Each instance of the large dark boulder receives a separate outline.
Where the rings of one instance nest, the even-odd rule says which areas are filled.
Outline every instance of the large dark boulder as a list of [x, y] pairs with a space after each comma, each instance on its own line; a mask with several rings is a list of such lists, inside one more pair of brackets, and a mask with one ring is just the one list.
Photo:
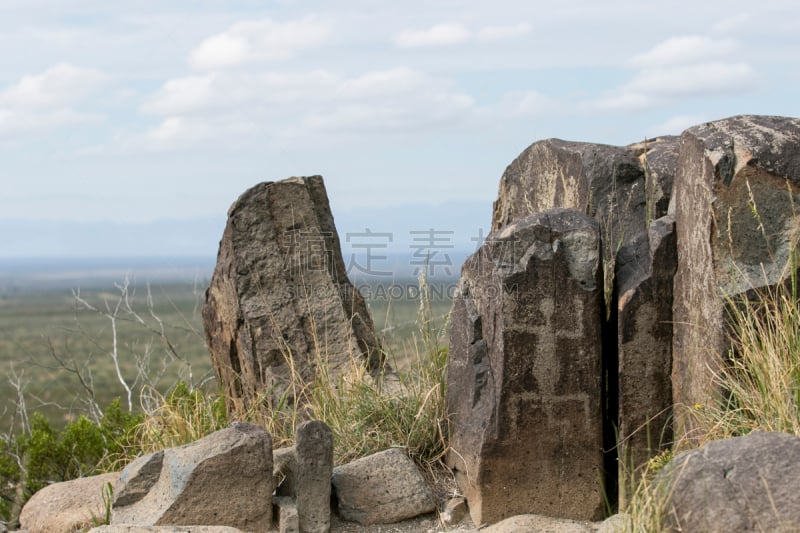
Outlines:
[[279, 182], [264, 182], [246, 191], [230, 208], [226, 227], [220, 245], [216, 268], [206, 295], [203, 317], [213, 365], [232, 407], [249, 408], [262, 396], [274, 402], [299, 400], [295, 394], [315, 378], [322, 364], [325, 376], [333, 380], [355, 362], [377, 370], [381, 363], [380, 349], [365, 302], [347, 278], [339, 241], [322, 178], [314, 176], [290, 178]]
[[676, 456], [660, 475], [660, 481], [665, 483], [667, 488], [664, 492], [670, 497], [664, 522], [664, 532], [702, 532], [706, 533], [753, 532], [767, 532], [783, 533], [796, 532], [800, 523], [800, 439], [792, 435], [773, 432], [755, 432], [746, 436], [715, 441], [697, 449]]
[[525, 217], [492, 234], [476, 253], [466, 260], [453, 306], [447, 393], [447, 403], [453, 425], [448, 462], [454, 469], [458, 484], [465, 495], [475, 524], [493, 523], [517, 514], [532, 513], [579, 519], [601, 519], [604, 506], [598, 473], [603, 467], [601, 404], [601, 328], [603, 309], [598, 222], [575, 210], [555, 209]]

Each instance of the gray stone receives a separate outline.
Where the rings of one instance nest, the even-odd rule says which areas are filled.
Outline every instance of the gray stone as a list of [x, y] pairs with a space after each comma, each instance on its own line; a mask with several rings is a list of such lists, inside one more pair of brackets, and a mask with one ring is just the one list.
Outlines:
[[725, 296], [734, 297], [755, 287], [774, 286], [789, 274], [786, 268], [790, 251], [796, 244], [797, 215], [795, 206], [800, 202], [800, 119], [763, 116], [738, 116], [689, 128], [681, 135], [679, 160], [673, 195], [676, 199], [675, 214], [679, 262], [674, 282], [673, 388], [677, 439], [695, 437], [691, 413], [693, 405], [709, 405], [716, 393], [713, 376], [718, 370], [727, 346], [725, 327]]
[[416, 465], [402, 449], [393, 448], [334, 468], [333, 483], [338, 504], [338, 513], [344, 519], [367, 525], [393, 523], [434, 511], [435, 507], [430, 490]]
[[597, 533], [625, 533], [631, 530], [631, 516], [626, 513], [619, 513], [609, 517], [600, 524], [597, 529]]
[[164, 452], [160, 451], [137, 458], [125, 467], [120, 476], [120, 480], [123, 484], [122, 489], [116, 494], [115, 501], [115, 505], [122, 507], [132, 504], [142, 499], [150, 490], [157, 481], [160, 476], [163, 462]]
[[277, 496], [285, 498], [294, 502], [300, 531], [304, 533], [327, 533], [330, 529], [330, 515], [331, 481], [333, 473], [333, 437], [330, 428], [321, 421], [315, 420], [305, 422], [299, 425], [295, 432], [296, 443], [293, 447], [276, 450], [273, 456], [275, 461], [274, 472], [276, 478], [282, 478], [276, 492]]
[[530, 513], [585, 520], [600, 519], [604, 506], [598, 473], [603, 467], [603, 432], [601, 412], [601, 329], [603, 302], [598, 223], [581, 212], [567, 209], [555, 209], [526, 217], [489, 236], [483, 246], [465, 262], [451, 315], [450, 357], [447, 384], [447, 407], [452, 416], [451, 447], [447, 460], [467, 501], [474, 524], [493, 523], [517, 514]]
[[364, 300], [348, 279], [322, 178], [313, 176], [259, 184], [242, 194], [229, 210], [227, 224], [220, 245], [217, 263], [203, 310], [204, 324], [214, 367], [233, 409], [245, 409], [254, 405], [259, 395], [268, 392], [274, 404], [282, 400], [299, 401], [303, 398], [292, 398], [291, 381], [312, 381], [321, 363], [332, 380], [351, 366], [353, 361], [363, 362], [376, 370], [382, 362], [371, 319]]
[[278, 515], [279, 533], [300, 533], [299, 519], [297, 506], [293, 498], [285, 497], [275, 497], [274, 502], [278, 511]]
[[[630, 271], [618, 275], [620, 281], [617, 311], [618, 335], [618, 426], [620, 446], [620, 468], [631, 473], [672, 443], [672, 394], [671, 367], [673, 279], [677, 264], [674, 222], [670, 216], [652, 222], [649, 232], [619, 252], [618, 271], [634, 265]], [[637, 270], [642, 266], [647, 268], [643, 273]]]
[[105, 520], [105, 508], [104, 495], [108, 484], [111, 483], [114, 494], [121, 486], [118, 473], [109, 473], [52, 484], [45, 487], [34, 494], [24, 506], [20, 515], [20, 527], [30, 533], [71, 533], [82, 528], [91, 527], [94, 519]]
[[91, 529], [88, 533], [243, 533], [240, 529], [224, 526], [199, 526], [195, 525], [191, 526], [149, 526], [127, 525], [107, 525]]
[[465, 498], [461, 497], [454, 497], [447, 500], [442, 510], [439, 514], [440, 522], [446, 526], [453, 526], [462, 522], [467, 515], [468, 511]]
[[[263, 428], [251, 424], [235, 423], [228, 428], [216, 432], [193, 443], [164, 451], [161, 469], [157, 480], [152, 484], [152, 472], [138, 464], [120, 476], [135, 487], [151, 486], [146, 495], [137, 499], [126, 497], [126, 488], [119, 491], [120, 498], [113, 504], [112, 525], [124, 524], [151, 525], [220, 525], [236, 527], [245, 530], [267, 531], [271, 526], [273, 481], [271, 437]], [[139, 477], [148, 477], [143, 482]]]
[[752, 532], [770, 532], [781, 533], [796, 532], [800, 521], [800, 438], [782, 433], [754, 432], [746, 436], [710, 442], [702, 448], [677, 455], [665, 468], [660, 475], [661, 482], [668, 480], [671, 497], [665, 522], [665, 532], [700, 531], [705, 533]]
[[511, 517], [488, 527], [480, 529], [481, 533], [595, 533], [596, 527], [592, 522], [581, 521], [530, 514], [524, 514]]

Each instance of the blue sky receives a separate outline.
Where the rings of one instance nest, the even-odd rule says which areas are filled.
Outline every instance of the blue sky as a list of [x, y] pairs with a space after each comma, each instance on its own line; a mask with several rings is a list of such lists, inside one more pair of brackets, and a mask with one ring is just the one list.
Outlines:
[[[800, 116], [800, 12], [795, 1], [679, 1], [659, 4], [637, 1], [418, 1], [206, 1], [3, 0], [0, 5], [0, 231], [6, 238], [0, 256], [215, 254], [227, 209], [240, 193], [259, 181], [314, 174], [324, 175], [340, 233], [370, 229], [397, 232], [450, 224], [464, 243], [478, 226], [487, 226], [499, 179], [506, 165], [530, 143], [549, 136], [622, 145], [660, 134], [676, 134], [691, 124], [742, 113]], [[197, 220], [197, 233], [183, 238], [174, 229], [190, 227]], [[108, 237], [112, 223], [121, 238]]]

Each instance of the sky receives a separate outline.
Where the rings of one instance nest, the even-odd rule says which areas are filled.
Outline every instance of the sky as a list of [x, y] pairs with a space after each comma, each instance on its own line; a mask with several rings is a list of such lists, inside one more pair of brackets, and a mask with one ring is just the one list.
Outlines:
[[0, 11], [0, 121], [0, 258], [82, 256], [215, 255], [228, 207], [246, 189], [262, 181], [323, 174], [340, 234], [369, 230], [395, 233], [394, 243], [408, 243], [413, 228], [449, 231], [456, 246], [468, 246], [473, 236], [488, 226], [499, 180], [506, 166], [529, 144], [548, 137], [623, 145], [661, 134], [677, 134], [690, 125], [743, 113], [800, 116], [800, 11], [795, 0], [612, 1], [380, 1], [123, 0], [1, 0]]

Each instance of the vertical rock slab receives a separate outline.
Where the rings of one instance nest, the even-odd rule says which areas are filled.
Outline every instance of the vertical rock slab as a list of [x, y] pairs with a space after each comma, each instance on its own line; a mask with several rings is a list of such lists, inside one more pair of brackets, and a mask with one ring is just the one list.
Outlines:
[[[671, 347], [673, 331], [672, 317], [673, 279], [677, 264], [676, 243], [673, 217], [666, 216], [653, 222], [648, 232], [620, 251], [618, 264], [618, 279], [626, 281], [620, 284], [617, 313], [618, 327], [618, 400], [619, 404], [618, 433], [620, 445], [620, 469], [637, 469], [672, 442], [671, 420], [672, 416]], [[640, 265], [647, 265], [647, 272], [639, 272]], [[635, 266], [628, 272], [622, 272], [631, 264]]]
[[[493, 230], [497, 230], [529, 214], [553, 208], [572, 208], [593, 217], [600, 226], [604, 298], [606, 306], [604, 317], [602, 379], [609, 391], [603, 404], [603, 423], [605, 430], [607, 485], [610, 504], [615, 502], [615, 473], [618, 467], [619, 433], [620, 424], [625, 424], [622, 437], [631, 435], [646, 413], [659, 413], [670, 406], [671, 388], [669, 371], [664, 377], [662, 370], [671, 366], [671, 331], [669, 327], [672, 311], [671, 278], [676, 260], [674, 244], [662, 247], [655, 271], [648, 236], [648, 225], [668, 212], [678, 156], [678, 138], [666, 136], [622, 147], [551, 139], [534, 143], [509, 165], [501, 179], [498, 197], [494, 205]], [[645, 280], [650, 280], [625, 303], [618, 300]], [[652, 429], [668, 433], [659, 420]], [[657, 386], [646, 391], [644, 382]]]
[[797, 229], [800, 222], [796, 210], [800, 200], [800, 119], [768, 116], [738, 116], [689, 128], [681, 135], [679, 160], [674, 189], [678, 255], [679, 261], [674, 284], [673, 386], [676, 415], [676, 438], [691, 437], [694, 428], [689, 414], [694, 405], [707, 405], [714, 396], [713, 374], [721, 362], [727, 345], [725, 330], [725, 296], [735, 296], [754, 288], [774, 285], [786, 277], [790, 251], [797, 243]]
[[568, 208], [580, 211], [599, 221], [603, 245], [603, 261], [613, 269], [616, 252], [621, 244], [646, 229], [646, 216], [645, 171], [637, 155], [642, 150], [592, 143], [570, 142], [557, 139], [549, 139], [534, 143], [521, 153], [506, 169], [500, 181], [498, 197], [493, 206], [492, 231], [497, 230], [523, 217], [552, 208]]
[[279, 182], [264, 182], [246, 191], [230, 208], [226, 227], [220, 245], [217, 262], [203, 309], [204, 325], [214, 368], [233, 407], [251, 407], [260, 393], [269, 392], [274, 403], [286, 396], [294, 401], [289, 385], [293, 380], [312, 381], [319, 364], [324, 364], [329, 376], [334, 377], [354, 361], [364, 361], [373, 368], [380, 366], [381, 358], [371, 319], [363, 299], [347, 278], [339, 241], [322, 178], [314, 176], [290, 178]]
[[[268, 531], [272, 526], [272, 506], [273, 478], [271, 436], [262, 428], [253, 424], [236, 423], [190, 444], [165, 450], [162, 456], [149, 456], [144, 460], [133, 463], [122, 472], [120, 478], [124, 486], [118, 493], [112, 508], [112, 525], [135, 524], [144, 526], [165, 525], [218, 525], [235, 527], [248, 531]], [[161, 466], [156, 475], [156, 466]]]
[[451, 451], [447, 459], [467, 500], [475, 524], [492, 523], [517, 514], [532, 513], [579, 519], [601, 519], [603, 512], [600, 471], [603, 465], [601, 407], [601, 325], [603, 309], [598, 222], [579, 212], [567, 209], [554, 209], [519, 220], [490, 235], [485, 244], [465, 262], [452, 314], [447, 395], [448, 410], [452, 415]]
[[274, 460], [275, 473], [284, 477], [276, 495], [293, 503], [300, 533], [328, 533], [330, 529], [331, 478], [333, 474], [333, 436], [331, 430], [323, 421], [311, 420], [300, 424], [295, 433], [296, 442], [294, 446], [274, 451]]

